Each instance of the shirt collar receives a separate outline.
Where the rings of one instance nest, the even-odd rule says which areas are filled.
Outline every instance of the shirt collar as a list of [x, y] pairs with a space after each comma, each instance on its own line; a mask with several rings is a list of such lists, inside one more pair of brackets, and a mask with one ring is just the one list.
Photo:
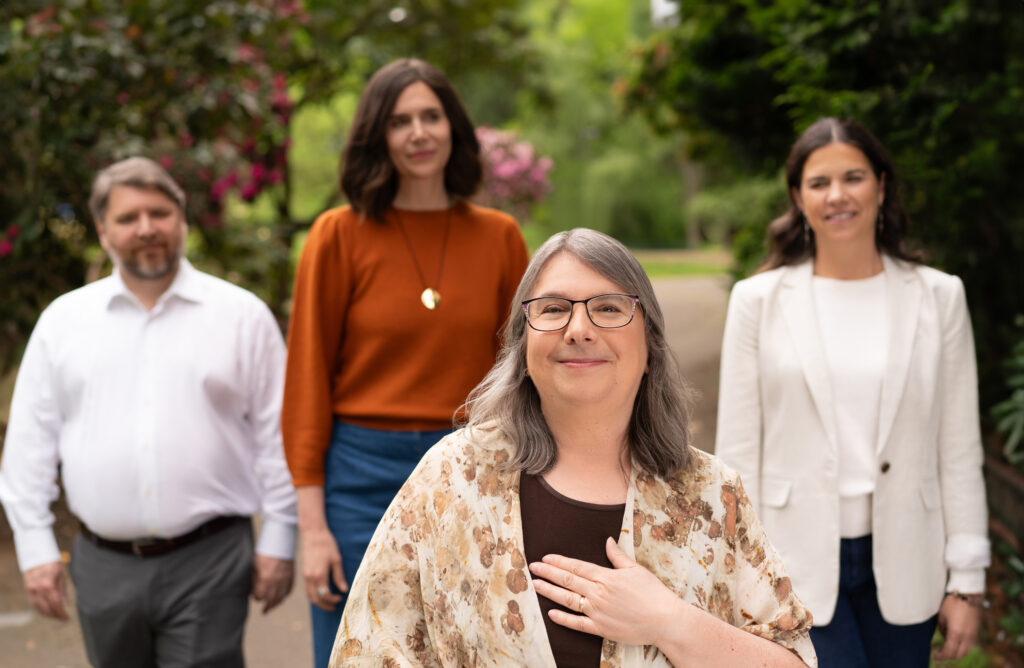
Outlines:
[[[204, 294], [198, 280], [199, 272], [193, 268], [186, 258], [181, 257], [175, 277], [171, 284], [157, 301], [157, 307], [176, 297], [190, 302], [199, 303], [203, 301]], [[125, 299], [133, 303], [138, 303], [137, 299], [124, 283], [120, 269], [116, 264], [110, 277], [108, 306], [113, 304], [116, 300]]]

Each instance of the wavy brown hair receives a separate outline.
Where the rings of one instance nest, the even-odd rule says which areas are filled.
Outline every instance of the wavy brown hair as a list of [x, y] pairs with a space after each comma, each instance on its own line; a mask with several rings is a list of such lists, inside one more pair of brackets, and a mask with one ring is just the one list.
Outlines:
[[444, 180], [446, 190], [450, 196], [465, 198], [476, 192], [482, 177], [479, 145], [472, 122], [458, 95], [445, 75], [433, 65], [419, 59], [399, 59], [380, 68], [370, 79], [361, 96], [342, 157], [340, 185], [353, 209], [378, 222], [383, 222], [385, 212], [391, 205], [397, 192], [399, 177], [389, 156], [386, 136], [388, 120], [402, 91], [414, 82], [423, 82], [439, 97], [450, 125], [452, 145], [451, 154], [445, 167]]
[[786, 180], [789, 205], [788, 210], [769, 224], [767, 235], [768, 254], [757, 271], [764, 271], [787, 265], [796, 264], [814, 256], [816, 249], [814, 232], [810, 229], [806, 236], [804, 218], [792, 192], [799, 188], [802, 181], [804, 165], [811, 153], [824, 146], [837, 142], [848, 144], [860, 150], [868, 160], [876, 177], [880, 180], [884, 177], [884, 198], [881, 210], [883, 224], [880, 231], [876, 225], [875, 243], [878, 250], [898, 259], [916, 263], [924, 261], [921, 251], [906, 248], [905, 243], [909, 222], [899, 191], [899, 183], [891, 161], [882, 143], [866, 128], [851, 120], [826, 117], [817, 120], [803, 132], [794, 144], [786, 161]]
[[502, 346], [495, 366], [472, 392], [459, 413], [468, 429], [498, 430], [514, 444], [516, 454], [508, 465], [529, 474], [540, 474], [550, 469], [557, 457], [557, 446], [541, 410], [540, 398], [531, 378], [526, 375], [527, 323], [522, 302], [529, 298], [541, 273], [551, 259], [561, 253], [569, 253], [628, 293], [638, 295], [648, 351], [648, 371], [642, 378], [634, 403], [628, 430], [629, 449], [633, 459], [644, 472], [668, 478], [688, 467], [691, 460], [688, 410], [691, 403], [691, 395], [665, 338], [664, 317], [649, 279], [640, 264], [628, 249], [610, 236], [584, 227], [555, 234], [537, 250], [528, 266], [516, 292], [502, 337]]

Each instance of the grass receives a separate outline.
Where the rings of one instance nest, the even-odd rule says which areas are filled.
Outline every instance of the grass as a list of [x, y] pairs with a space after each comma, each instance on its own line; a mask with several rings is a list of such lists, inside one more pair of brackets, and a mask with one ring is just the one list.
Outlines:
[[689, 276], [701, 276], [720, 275], [726, 273], [728, 268], [713, 264], [682, 260], [675, 261], [669, 260], [641, 260], [642, 265], [649, 276], [653, 278], [660, 277]]
[[718, 246], [710, 246], [698, 249], [633, 249], [634, 254], [650, 277], [655, 278], [667, 277], [710, 276], [726, 274], [731, 266], [732, 258], [730, 251]]

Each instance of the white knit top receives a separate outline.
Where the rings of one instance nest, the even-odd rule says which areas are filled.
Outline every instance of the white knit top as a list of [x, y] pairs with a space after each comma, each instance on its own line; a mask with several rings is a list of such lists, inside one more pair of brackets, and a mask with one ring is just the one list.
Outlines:
[[871, 498], [878, 469], [877, 444], [881, 390], [887, 361], [888, 331], [885, 277], [884, 272], [866, 279], [840, 280], [815, 276], [812, 284], [819, 329], [830, 379], [836, 419], [839, 453], [840, 533], [845, 539], [871, 534]]

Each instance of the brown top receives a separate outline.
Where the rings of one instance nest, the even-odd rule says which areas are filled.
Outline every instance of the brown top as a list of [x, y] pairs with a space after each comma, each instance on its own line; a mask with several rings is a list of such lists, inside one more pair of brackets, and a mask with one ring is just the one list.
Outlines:
[[[526, 563], [540, 561], [545, 554], [557, 554], [590, 562], [611, 569], [605, 548], [606, 538], [618, 539], [626, 504], [606, 505], [586, 503], [565, 497], [552, 488], [541, 477], [523, 474], [520, 480], [520, 498]], [[574, 614], [578, 612], [555, 603], [546, 597], [538, 595], [549, 642], [558, 668], [596, 668], [600, 663], [603, 638], [555, 624], [547, 615], [550, 610], [556, 608]]]
[[[312, 226], [297, 269], [289, 330], [287, 367], [281, 421], [286, 456], [295, 486], [323, 484], [323, 464], [334, 416], [365, 427], [396, 430], [430, 430], [451, 427], [454, 412], [494, 363], [499, 341], [498, 334], [509, 312], [510, 303], [528, 261], [528, 253], [516, 220], [501, 212], [461, 202], [453, 206], [442, 265], [441, 257], [448, 211], [399, 211], [409, 242], [408, 246], [391, 209], [382, 224], [363, 219], [347, 206], [326, 211]], [[437, 288], [442, 300], [435, 310], [427, 310], [419, 299], [425, 287]]]

